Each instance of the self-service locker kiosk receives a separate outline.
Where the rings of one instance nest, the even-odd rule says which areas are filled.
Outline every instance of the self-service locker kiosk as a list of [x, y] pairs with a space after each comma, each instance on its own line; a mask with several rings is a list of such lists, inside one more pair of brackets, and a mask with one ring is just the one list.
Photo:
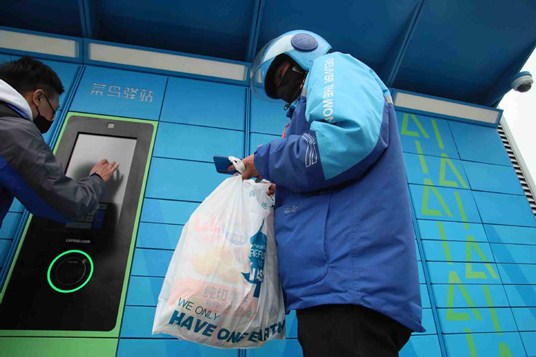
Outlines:
[[56, 148], [56, 157], [65, 167], [67, 175], [75, 180], [87, 176], [93, 164], [104, 158], [118, 162], [120, 166], [114, 177], [108, 182], [106, 192], [97, 209], [79, 221], [63, 224], [39, 217], [30, 218], [13, 262], [4, 291], [0, 297], [0, 336], [3, 330], [78, 331], [110, 331], [115, 329], [120, 317], [125, 295], [125, 287], [128, 275], [142, 200], [156, 129], [156, 122], [101, 117], [90, 117], [71, 114], [66, 121]]

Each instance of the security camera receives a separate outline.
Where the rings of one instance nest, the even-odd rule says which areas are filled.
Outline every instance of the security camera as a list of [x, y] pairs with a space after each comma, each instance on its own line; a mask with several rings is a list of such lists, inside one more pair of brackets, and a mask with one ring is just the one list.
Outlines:
[[516, 91], [523, 93], [528, 91], [531, 89], [533, 82], [532, 76], [529, 71], [519, 72], [516, 76], [515, 75], [511, 84], [511, 88], [515, 90]]

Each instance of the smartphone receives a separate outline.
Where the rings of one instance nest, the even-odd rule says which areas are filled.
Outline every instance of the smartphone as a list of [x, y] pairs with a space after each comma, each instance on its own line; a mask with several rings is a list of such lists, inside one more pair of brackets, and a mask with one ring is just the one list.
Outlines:
[[237, 170], [233, 168], [231, 171], [228, 171], [229, 166], [233, 165], [229, 158], [225, 156], [214, 156], [213, 159], [216, 169], [217, 173], [232, 174], [237, 173]]

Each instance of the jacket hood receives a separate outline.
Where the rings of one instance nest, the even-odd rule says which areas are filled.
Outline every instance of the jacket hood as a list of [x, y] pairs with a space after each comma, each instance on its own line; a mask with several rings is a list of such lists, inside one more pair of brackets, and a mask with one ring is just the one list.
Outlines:
[[26, 119], [31, 120], [33, 119], [32, 112], [28, 103], [23, 96], [7, 83], [0, 79], [0, 100], [16, 108]]

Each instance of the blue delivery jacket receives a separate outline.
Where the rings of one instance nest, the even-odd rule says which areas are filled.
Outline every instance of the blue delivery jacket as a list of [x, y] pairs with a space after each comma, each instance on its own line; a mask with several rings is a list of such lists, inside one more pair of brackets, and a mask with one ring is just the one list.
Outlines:
[[420, 321], [422, 314], [415, 245], [408, 191], [395, 113], [389, 92], [377, 75], [366, 65], [349, 55], [332, 52], [316, 59], [307, 77], [302, 94], [288, 114], [291, 119], [284, 137], [259, 147], [254, 156], [255, 165], [261, 175], [277, 185], [275, 215], [275, 229], [280, 277], [288, 310], [327, 304], [350, 304], [361, 305], [386, 315], [415, 331], [424, 331]]

